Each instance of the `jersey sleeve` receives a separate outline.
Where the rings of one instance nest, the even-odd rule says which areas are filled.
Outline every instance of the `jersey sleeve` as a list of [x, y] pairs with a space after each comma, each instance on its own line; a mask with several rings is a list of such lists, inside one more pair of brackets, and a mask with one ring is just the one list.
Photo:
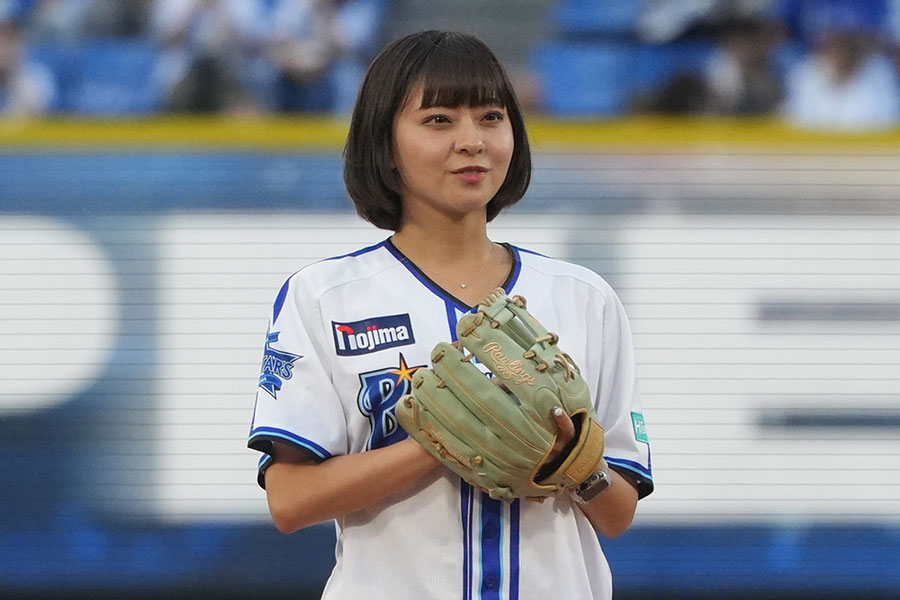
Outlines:
[[600, 379], [598, 383], [595, 406], [605, 433], [606, 444], [605, 457], [611, 467], [637, 482], [640, 499], [653, 492], [653, 485], [649, 439], [646, 430], [636, 377], [634, 349], [631, 330], [624, 308], [615, 293], [610, 289], [609, 293], [595, 298], [596, 306], [602, 326]]
[[303, 290], [295, 275], [284, 284], [275, 301], [266, 337], [259, 381], [248, 443], [248, 447], [264, 453], [259, 464], [258, 483], [265, 488], [264, 474], [271, 461], [272, 444], [278, 442], [288, 444], [320, 460], [347, 453], [348, 443], [347, 427], [340, 401], [327, 368], [327, 345], [322, 343], [322, 327], [317, 316], [317, 301], [303, 296]]

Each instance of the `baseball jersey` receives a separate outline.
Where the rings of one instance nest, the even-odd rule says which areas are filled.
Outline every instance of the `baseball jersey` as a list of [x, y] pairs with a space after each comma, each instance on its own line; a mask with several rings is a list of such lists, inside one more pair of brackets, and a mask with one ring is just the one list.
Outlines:
[[[321, 459], [388, 446], [407, 437], [394, 415], [397, 400], [410, 391], [413, 372], [429, 366], [430, 351], [440, 341], [455, 340], [456, 321], [471, 308], [429, 279], [388, 240], [353, 253], [313, 264], [292, 275], [278, 293], [270, 320], [248, 446], [261, 452], [259, 482], [263, 487], [273, 441], [289, 444]], [[611, 574], [594, 529], [567, 493], [542, 502], [493, 500], [447, 469], [438, 469], [410, 491], [372, 508], [336, 519], [336, 564], [323, 593], [326, 600], [353, 598], [404, 600], [545, 600], [552, 597], [587, 599], [611, 599]], [[606, 458], [610, 465], [638, 482], [640, 498], [653, 491], [649, 446], [636, 385], [631, 334], [622, 305], [610, 286], [593, 271], [505, 244], [514, 261], [504, 289], [527, 298], [529, 311], [549, 330], [560, 335], [560, 347], [572, 357], [592, 390], [596, 410], [606, 435]]]

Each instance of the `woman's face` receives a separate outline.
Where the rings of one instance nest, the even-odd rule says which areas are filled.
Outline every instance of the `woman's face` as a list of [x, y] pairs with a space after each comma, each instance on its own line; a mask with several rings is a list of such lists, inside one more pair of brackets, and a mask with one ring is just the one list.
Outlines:
[[454, 219], [484, 209], [505, 181], [513, 153], [514, 143], [512, 127], [506, 110], [498, 105], [421, 108], [423, 90], [418, 86], [410, 95], [408, 101], [395, 118], [393, 162], [400, 175], [405, 223], [422, 215], [430, 215], [438, 212]]

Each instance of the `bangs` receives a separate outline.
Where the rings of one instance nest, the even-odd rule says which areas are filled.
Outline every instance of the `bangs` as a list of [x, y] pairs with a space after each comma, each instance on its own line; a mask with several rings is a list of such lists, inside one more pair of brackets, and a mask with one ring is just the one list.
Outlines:
[[424, 58], [414, 79], [423, 84], [423, 95], [421, 108], [440, 106], [448, 107], [498, 105], [506, 108], [511, 102], [509, 83], [496, 59], [487, 48], [463, 38], [448, 36], [435, 44]]
[[343, 153], [345, 181], [348, 193], [360, 216], [381, 228], [399, 232], [403, 225], [403, 184], [394, 162], [394, 131], [397, 118], [410, 102], [417, 102], [420, 89], [422, 93], [421, 107], [410, 108], [499, 106], [506, 110], [513, 135], [513, 153], [505, 181], [487, 205], [486, 216], [488, 223], [503, 210], [519, 201], [525, 194], [531, 179], [531, 154], [523, 116], [513, 87], [505, 71], [489, 48], [476, 37], [466, 33], [429, 30], [409, 34], [389, 44], [376, 57], [368, 68], [355, 104]]

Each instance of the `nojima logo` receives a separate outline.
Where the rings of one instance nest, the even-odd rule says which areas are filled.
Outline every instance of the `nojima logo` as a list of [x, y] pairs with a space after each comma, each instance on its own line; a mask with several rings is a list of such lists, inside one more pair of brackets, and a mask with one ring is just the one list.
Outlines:
[[354, 322], [341, 323], [332, 321], [332, 327], [337, 355], [352, 356], [370, 353], [380, 350], [415, 343], [409, 314], [401, 314], [388, 316], [376, 317]]

